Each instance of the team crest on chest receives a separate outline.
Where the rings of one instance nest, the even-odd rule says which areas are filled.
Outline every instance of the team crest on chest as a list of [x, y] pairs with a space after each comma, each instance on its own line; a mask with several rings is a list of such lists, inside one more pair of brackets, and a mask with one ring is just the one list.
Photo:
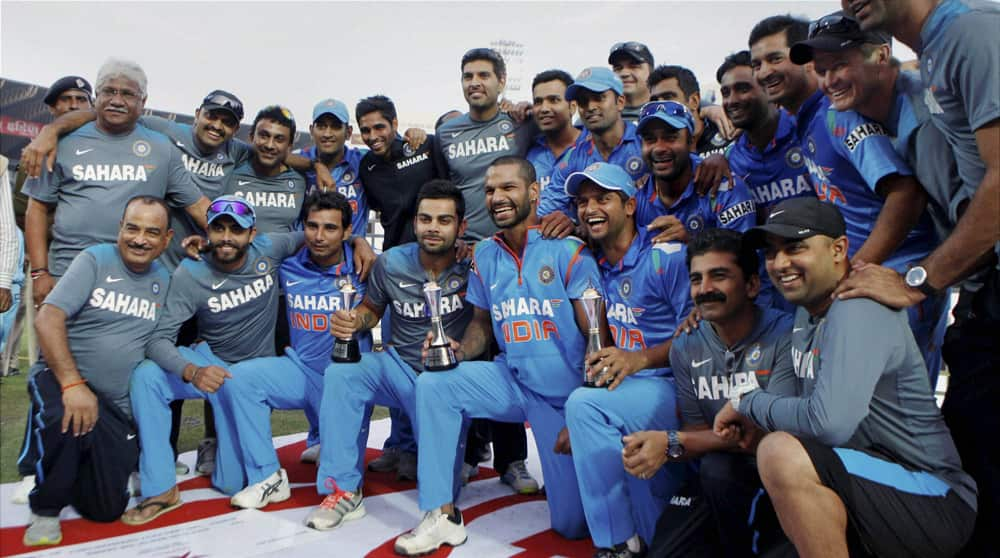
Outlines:
[[801, 168], [804, 164], [804, 159], [800, 147], [795, 147], [790, 149], [786, 153], [785, 159], [787, 166], [793, 168]]
[[350, 184], [354, 182], [355, 178], [354, 174], [350, 171], [346, 171], [342, 176], [341, 182], [345, 184]]
[[748, 367], [755, 367], [760, 364], [762, 353], [761, 345], [759, 343], [755, 343], [750, 349], [745, 358], [745, 362]]
[[403, 146], [402, 150], [404, 155], [404, 157], [408, 157], [412, 156], [415, 152], [413, 148], [408, 143], [404, 143]]
[[701, 215], [694, 215], [689, 217], [685, 225], [688, 230], [693, 233], [701, 231], [704, 227], [704, 220]]
[[260, 275], [266, 274], [270, 270], [270, 265], [266, 258], [261, 258], [254, 264], [254, 268], [256, 272]]
[[135, 155], [139, 157], [145, 157], [149, 155], [151, 151], [151, 146], [147, 141], [143, 140], [138, 140], [133, 143], [132, 150]]
[[153, 282], [151, 288], [153, 294], [155, 295], [159, 294], [160, 290], [160, 286], [159, 282]]
[[622, 297], [626, 299], [630, 296], [632, 289], [631, 280], [628, 278], [624, 278], [621, 282], [619, 286], [619, 291]]
[[288, 179], [287, 184], [289, 190], [294, 190], [295, 188], [295, 184], [293, 180], [289, 180]]
[[498, 126], [501, 132], [503, 133], [507, 133], [511, 131], [512, 130], [512, 126], [510, 122], [506, 121], [501, 121]]
[[446, 283], [449, 290], [455, 290], [459, 288], [461, 284], [461, 279], [457, 277], [450, 277]]
[[543, 265], [539, 270], [538, 277], [541, 282], [546, 285], [550, 284], [554, 280], [555, 276], [554, 270], [548, 265]]
[[642, 167], [642, 161], [640, 157], [636, 156], [627, 160], [625, 167], [628, 172], [633, 173], [637, 172]]

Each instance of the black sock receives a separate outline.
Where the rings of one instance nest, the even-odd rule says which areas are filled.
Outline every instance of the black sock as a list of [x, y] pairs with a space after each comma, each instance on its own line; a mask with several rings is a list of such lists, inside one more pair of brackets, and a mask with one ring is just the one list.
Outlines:
[[453, 523], [457, 525], [462, 523], [462, 517], [459, 508], [455, 505], [453, 513], [448, 515], [448, 519]]

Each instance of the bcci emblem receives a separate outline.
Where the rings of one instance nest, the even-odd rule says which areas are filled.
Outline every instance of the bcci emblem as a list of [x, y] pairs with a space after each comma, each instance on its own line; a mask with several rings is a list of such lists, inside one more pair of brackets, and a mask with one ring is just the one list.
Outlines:
[[349, 184], [353, 183], [355, 178], [352, 172], [348, 171], [342, 175], [341, 183], [345, 184]]
[[152, 285], [151, 289], [154, 295], [158, 295], [160, 291], [160, 286], [159, 282], [154, 282]]
[[498, 126], [502, 134], [503, 133], [507, 133], [511, 131], [512, 130], [512, 126], [510, 122], [506, 121], [501, 121]]
[[458, 277], [453, 277], [448, 280], [447, 285], [448, 289], [453, 290], [457, 290], [461, 285], [461, 281]]
[[619, 290], [622, 297], [627, 299], [630, 296], [632, 288], [630, 278], [624, 278], [619, 287]]
[[704, 227], [704, 219], [699, 215], [693, 215], [687, 221], [685, 225], [689, 232], [693, 233], [697, 233], [701, 231]]
[[78, 78], [75, 81], [76, 84], [78, 89], [84, 89], [86, 85], [86, 84], [83, 80]]
[[550, 284], [555, 278], [555, 274], [552, 268], [548, 265], [544, 265], [539, 271], [538, 277], [541, 282], [546, 285]]
[[143, 140], [138, 140], [132, 145], [132, 150], [135, 155], [139, 157], [145, 157], [149, 155], [151, 151], [151, 146], [147, 141]]
[[761, 345], [758, 343], [752, 346], [745, 359], [745, 362], [748, 367], [753, 367], [757, 366], [760, 362], [762, 355]]
[[637, 156], [631, 158], [627, 161], [625, 166], [626, 170], [632, 173], [639, 171], [642, 165], [642, 159]]
[[289, 180], [288, 179], [287, 184], [289, 190], [294, 190], [295, 186], [295, 184], [293, 180]]
[[403, 146], [403, 151], [404, 157], [411, 157], [415, 152], [413, 148], [408, 143], [404, 143]]
[[804, 159], [800, 147], [794, 147], [787, 152], [785, 158], [787, 166], [794, 168], [801, 168], [804, 164]]
[[268, 260], [262, 258], [256, 262], [254, 267], [258, 274], [262, 275], [268, 272], [269, 268]]
[[217, 159], [217, 160], [221, 161], [224, 159], [224, 155], [222, 153], [218, 153], [216, 157]]

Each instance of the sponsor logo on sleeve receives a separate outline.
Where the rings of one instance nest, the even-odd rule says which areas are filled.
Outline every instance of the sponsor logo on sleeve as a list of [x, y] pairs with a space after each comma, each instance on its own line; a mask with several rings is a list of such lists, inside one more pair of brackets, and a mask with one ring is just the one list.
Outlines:
[[864, 139], [873, 136], [888, 136], [887, 130], [880, 124], [872, 122], [867, 122], [858, 126], [847, 135], [843, 141], [848, 150], [853, 152]]

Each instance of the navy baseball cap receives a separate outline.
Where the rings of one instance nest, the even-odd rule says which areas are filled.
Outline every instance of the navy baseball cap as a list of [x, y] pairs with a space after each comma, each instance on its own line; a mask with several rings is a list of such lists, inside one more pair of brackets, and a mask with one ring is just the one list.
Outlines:
[[891, 44], [891, 35], [881, 31], [863, 31], [858, 21], [839, 11], [820, 18], [810, 24], [807, 40], [798, 42], [791, 47], [789, 56], [792, 62], [799, 65], [805, 64], [813, 60], [815, 50], [830, 52], [837, 52], [857, 47], [863, 44]]
[[73, 89], [78, 89], [87, 93], [89, 97], [93, 97], [93, 88], [87, 80], [78, 76], [65, 76], [55, 81], [50, 87], [43, 101], [47, 105], [54, 106], [62, 94], [67, 91]]
[[663, 121], [669, 126], [676, 129], [687, 129], [690, 135], [694, 133], [694, 121], [692, 115], [685, 105], [675, 101], [653, 101], [643, 105], [640, 110], [640, 117], [637, 128], [640, 133], [646, 125], [655, 120]]
[[588, 180], [607, 190], [624, 192], [628, 197], [633, 197], [637, 190], [631, 176], [620, 166], [603, 162], [595, 162], [587, 167], [582, 171], [571, 173], [567, 178], [565, 185], [565, 193], [572, 197], [577, 196], [582, 183]]
[[244, 118], [244, 108], [242, 102], [233, 94], [223, 90], [214, 90], [207, 95], [203, 100], [201, 108], [207, 110], [220, 110], [228, 112], [239, 122]]
[[655, 65], [653, 56], [648, 48], [645, 44], [634, 41], [617, 42], [610, 50], [608, 61], [609, 64], [614, 64], [614, 60], [621, 55], [625, 55], [640, 63], [648, 63], [651, 67]]
[[207, 212], [207, 223], [211, 223], [219, 217], [225, 215], [230, 216], [241, 227], [245, 229], [253, 228], [255, 221], [255, 212], [253, 206], [242, 197], [231, 195], [224, 195], [218, 197], [211, 203]]
[[621, 80], [611, 69], [604, 67], [591, 67], [585, 69], [579, 74], [574, 82], [567, 88], [565, 96], [566, 100], [575, 100], [576, 93], [582, 88], [597, 93], [602, 93], [609, 90], [615, 91], [616, 95], [623, 94], [623, 85]]
[[338, 100], [330, 98], [321, 101], [314, 106], [311, 120], [315, 123], [319, 118], [325, 114], [330, 114], [339, 120], [342, 124], [349, 124], [349, 114], [347, 106], [342, 102]]
[[771, 208], [765, 224], [753, 228], [745, 233], [744, 239], [751, 247], [760, 248], [765, 246], [767, 233], [788, 239], [802, 239], [817, 235], [823, 235], [833, 238], [838, 238], [846, 234], [846, 225], [840, 210], [832, 203], [823, 202], [814, 197], [800, 197], [786, 200]]

